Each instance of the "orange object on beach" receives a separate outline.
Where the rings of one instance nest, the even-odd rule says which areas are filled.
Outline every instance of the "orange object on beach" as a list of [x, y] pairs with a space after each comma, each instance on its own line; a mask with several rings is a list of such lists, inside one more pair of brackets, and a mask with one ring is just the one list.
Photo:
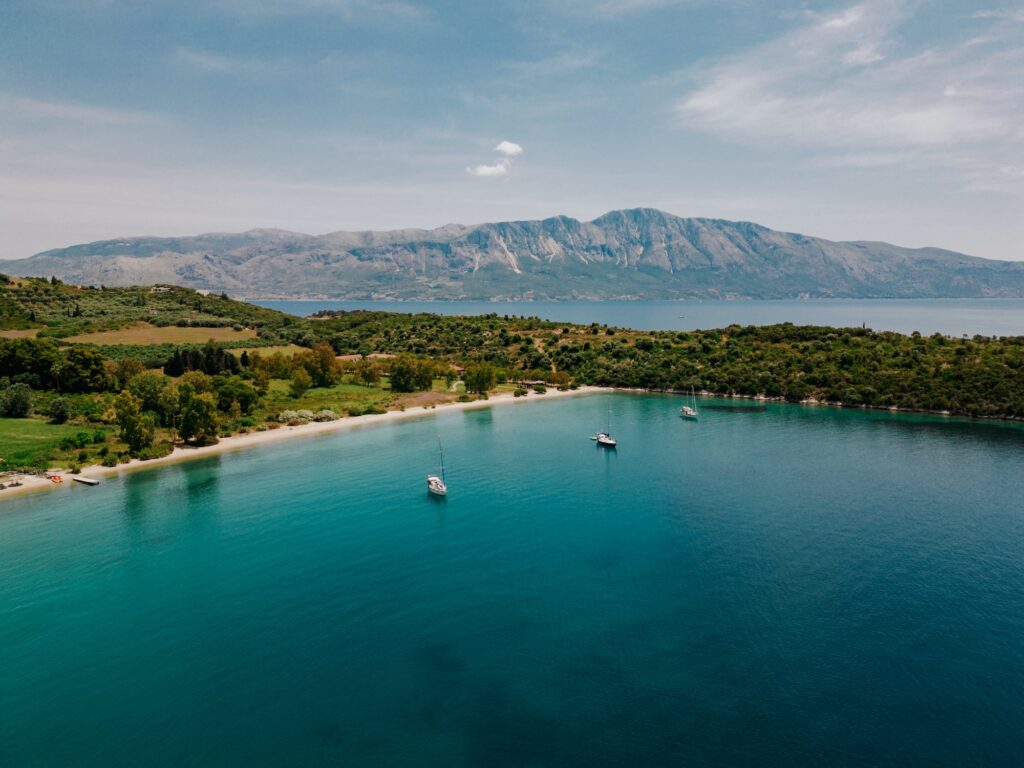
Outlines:
[[54, 475], [50, 476], [51, 481], [56, 484], [59, 484], [63, 482], [62, 477], [58, 475]]

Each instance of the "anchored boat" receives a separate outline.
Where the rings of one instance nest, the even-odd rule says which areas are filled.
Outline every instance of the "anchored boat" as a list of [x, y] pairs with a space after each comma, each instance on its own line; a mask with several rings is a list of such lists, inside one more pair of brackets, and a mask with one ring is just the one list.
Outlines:
[[439, 469], [439, 475], [429, 475], [427, 478], [427, 487], [429, 495], [440, 496], [438, 497], [446, 496], [448, 490], [445, 479], [443, 456], [443, 448], [441, 444], [440, 438], [438, 438], [440, 466]]
[[615, 448], [617, 445], [617, 441], [610, 435], [610, 406], [609, 404], [608, 415], [608, 427], [606, 431], [599, 432], [597, 435], [591, 438], [593, 440], [600, 446], [608, 448]]
[[683, 405], [680, 410], [680, 416], [685, 419], [693, 420], [697, 420], [699, 415], [696, 406], [696, 402], [694, 388], [691, 386], [691, 401], [692, 405]]

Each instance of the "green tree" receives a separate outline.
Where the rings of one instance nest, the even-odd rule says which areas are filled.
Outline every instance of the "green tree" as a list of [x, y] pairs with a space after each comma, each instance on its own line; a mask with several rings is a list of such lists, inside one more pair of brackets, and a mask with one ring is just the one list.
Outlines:
[[372, 386], [378, 383], [380, 379], [380, 367], [373, 359], [362, 358], [356, 363], [355, 370], [355, 379], [366, 386]]
[[4, 416], [12, 418], [23, 418], [29, 415], [32, 405], [32, 390], [26, 383], [15, 383], [6, 389], [0, 402], [0, 409]]
[[106, 358], [97, 350], [83, 346], [73, 346], [68, 348], [58, 368], [58, 386], [61, 391], [68, 392], [95, 392], [107, 390], [110, 382], [107, 371]]
[[163, 426], [172, 426], [177, 408], [177, 393], [175, 383], [167, 377], [156, 371], [145, 371], [129, 379], [127, 389], [141, 401], [143, 411], [154, 413]]
[[496, 384], [497, 378], [497, 373], [493, 366], [487, 363], [480, 363], [471, 366], [464, 372], [464, 380], [468, 391], [482, 394], [493, 388]]
[[155, 434], [155, 422], [151, 414], [142, 413], [142, 401], [126, 389], [116, 396], [113, 404], [121, 438], [127, 445], [131, 455], [138, 455], [144, 450], [152, 445]]
[[115, 362], [113, 366], [112, 375], [117, 389], [121, 390], [128, 388], [128, 384], [131, 379], [145, 371], [145, 366], [140, 360], [133, 358], [125, 358]]
[[212, 394], [207, 392], [197, 393], [190, 386], [182, 387], [178, 425], [178, 433], [184, 441], [198, 445], [213, 444], [217, 442], [218, 426], [216, 403]]
[[415, 392], [417, 387], [416, 362], [413, 358], [406, 356], [400, 356], [391, 360], [390, 368], [389, 372], [390, 376], [390, 382], [392, 391], [399, 392]]
[[290, 391], [293, 398], [299, 398], [308, 391], [312, 384], [312, 379], [306, 369], [298, 366], [292, 373], [290, 385]]
[[298, 362], [305, 367], [311, 378], [314, 386], [321, 387], [329, 387], [341, 380], [341, 370], [333, 348], [327, 341], [322, 341], [313, 346], [312, 351], [296, 356]]
[[259, 396], [255, 389], [238, 376], [219, 376], [214, 378], [214, 385], [218, 409], [223, 412], [227, 412], [231, 410], [233, 404], [237, 405], [242, 414], [249, 415], [258, 402]]

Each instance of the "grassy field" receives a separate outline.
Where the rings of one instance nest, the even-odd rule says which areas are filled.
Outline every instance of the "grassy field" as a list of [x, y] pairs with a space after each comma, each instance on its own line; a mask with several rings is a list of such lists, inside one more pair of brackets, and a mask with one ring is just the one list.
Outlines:
[[257, 338], [256, 332], [248, 328], [238, 331], [231, 328], [184, 327], [171, 326], [159, 327], [143, 322], [121, 329], [83, 334], [65, 338], [66, 342], [101, 345], [193, 344], [202, 344], [211, 339], [220, 342], [232, 342], [253, 340]]
[[259, 407], [259, 416], [264, 418], [268, 416], [273, 417], [283, 411], [307, 409], [315, 412], [324, 409], [331, 410], [340, 416], [353, 413], [363, 414], [370, 407], [382, 407], [394, 399], [390, 391], [353, 384], [341, 384], [327, 388], [312, 388], [299, 398], [292, 398], [289, 389], [289, 381], [273, 380], [267, 393]]
[[36, 466], [42, 468], [63, 454], [58, 445], [63, 438], [73, 436], [82, 431], [92, 432], [92, 428], [73, 425], [55, 425], [40, 419], [28, 418], [24, 419], [0, 418], [0, 456], [4, 461], [0, 465], [0, 470], [13, 467]]
[[19, 338], [35, 338], [38, 334], [40, 329], [35, 328], [33, 329], [9, 330], [0, 331], [0, 338], [16, 339]]
[[277, 345], [248, 348], [234, 348], [227, 350], [239, 358], [243, 352], [248, 351], [250, 355], [257, 351], [263, 359], [269, 357], [277, 352], [281, 353], [288, 358], [298, 352], [304, 351], [308, 351], [307, 348], [292, 344], [287, 345]]

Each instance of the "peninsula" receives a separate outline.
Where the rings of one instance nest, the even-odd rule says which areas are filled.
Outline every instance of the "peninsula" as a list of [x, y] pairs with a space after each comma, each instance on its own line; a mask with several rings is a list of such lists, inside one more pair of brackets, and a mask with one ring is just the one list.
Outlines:
[[228, 446], [246, 443], [236, 436], [286, 431], [316, 431], [348, 417], [428, 410], [451, 403], [471, 404], [490, 397], [534, 399], [548, 392], [571, 392], [587, 386], [667, 391], [691, 391], [811, 403], [938, 412], [967, 416], [1008, 419], [1024, 418], [1024, 337], [995, 338], [906, 335], [857, 328], [781, 325], [693, 331], [644, 331], [491, 315], [467, 317], [356, 311], [296, 317], [215, 294], [167, 285], [121, 288], [69, 286], [53, 278], [2, 278], [0, 284], [0, 471], [41, 472], [56, 467], [73, 472], [96, 464], [112, 469], [136, 460], [161, 459], [186, 446], [184, 455], [231, 437]]

